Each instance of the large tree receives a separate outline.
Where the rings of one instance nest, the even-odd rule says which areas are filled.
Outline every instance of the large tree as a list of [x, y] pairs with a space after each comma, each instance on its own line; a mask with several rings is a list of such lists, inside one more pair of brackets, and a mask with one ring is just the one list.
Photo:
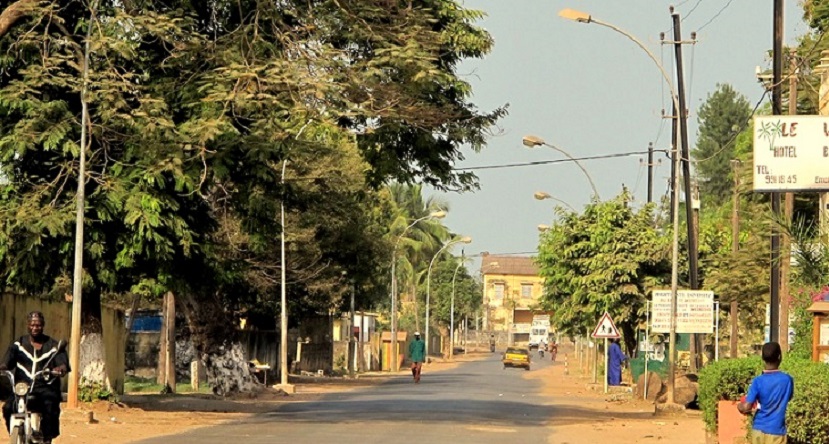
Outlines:
[[[0, 217], [0, 253], [7, 287], [35, 292], [65, 292], [71, 279], [75, 189], [80, 149], [88, 155], [84, 291], [93, 295], [131, 291], [156, 296], [169, 289], [178, 293], [216, 392], [225, 393], [251, 388], [233, 335], [234, 315], [246, 306], [273, 305], [277, 270], [287, 268], [293, 311], [316, 311], [341, 305], [345, 272], [377, 300], [379, 293], [377, 251], [390, 251], [383, 241], [389, 206], [372, 188], [391, 177], [404, 182], [421, 180], [442, 188], [474, 188], [475, 177], [452, 169], [463, 143], [481, 148], [487, 129], [504, 112], [479, 113], [469, 101], [470, 86], [454, 74], [460, 59], [485, 55], [492, 43], [488, 34], [471, 22], [481, 15], [446, 0], [397, 5], [381, 0], [291, 2], [161, 0], [32, 2], [0, 2], [0, 47], [5, 55], [0, 83], [0, 156], [6, 183]], [[79, 147], [84, 42], [89, 28], [89, 146]], [[280, 248], [275, 240], [286, 232], [288, 263], [276, 262]], [[287, 212], [285, 228], [278, 222], [282, 202]]]
[[636, 332], [645, 318], [645, 305], [649, 291], [666, 283], [670, 273], [669, 246], [654, 225], [653, 205], [649, 204], [637, 211], [628, 204], [630, 197], [624, 192], [612, 200], [589, 203], [582, 214], [559, 210], [558, 218], [540, 238], [539, 253], [536, 259], [540, 274], [544, 279], [544, 293], [540, 301], [542, 308], [554, 312], [553, 321], [558, 331], [571, 334], [585, 334], [600, 318], [604, 312], [609, 312], [622, 332], [628, 350], [634, 350], [637, 339]]
[[751, 109], [746, 98], [739, 94], [729, 84], [719, 84], [715, 92], [708, 95], [707, 99], [701, 106], [698, 113], [699, 131], [696, 147], [691, 153], [695, 161], [696, 172], [700, 180], [699, 184], [701, 199], [708, 205], [718, 205], [730, 198], [733, 187], [733, 177], [731, 162], [735, 157], [735, 144], [737, 136], [744, 128], [751, 114]]

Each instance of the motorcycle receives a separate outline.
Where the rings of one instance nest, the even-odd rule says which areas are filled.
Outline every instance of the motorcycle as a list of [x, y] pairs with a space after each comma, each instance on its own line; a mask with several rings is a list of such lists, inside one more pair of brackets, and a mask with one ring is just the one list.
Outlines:
[[53, 377], [58, 377], [62, 374], [47, 368], [51, 362], [51, 358], [42, 370], [37, 372], [33, 375], [31, 384], [24, 382], [15, 382], [14, 372], [7, 370], [3, 372], [9, 380], [14, 393], [14, 410], [11, 416], [9, 424], [10, 444], [38, 444], [44, 442], [41, 430], [41, 413], [30, 409], [29, 404], [35, 397], [33, 390], [37, 382], [42, 380], [47, 383]]

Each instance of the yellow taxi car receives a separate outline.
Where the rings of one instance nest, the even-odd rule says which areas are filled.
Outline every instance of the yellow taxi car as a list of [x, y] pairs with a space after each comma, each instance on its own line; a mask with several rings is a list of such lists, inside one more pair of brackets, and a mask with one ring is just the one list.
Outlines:
[[530, 354], [529, 349], [517, 347], [508, 347], [503, 356], [503, 365], [505, 370], [508, 367], [522, 367], [526, 370], [530, 370]]

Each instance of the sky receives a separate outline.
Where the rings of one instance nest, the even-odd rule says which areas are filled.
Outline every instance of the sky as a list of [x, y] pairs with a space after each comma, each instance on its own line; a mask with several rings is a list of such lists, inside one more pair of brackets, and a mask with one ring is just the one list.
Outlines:
[[[474, 94], [471, 100], [482, 112], [509, 104], [509, 115], [501, 120], [481, 153], [467, 149], [455, 168], [472, 168], [479, 178], [480, 190], [467, 193], [446, 193], [430, 190], [426, 193], [450, 204], [444, 224], [457, 234], [472, 237], [473, 243], [464, 246], [467, 257], [477, 253], [533, 255], [538, 248], [538, 225], [553, 223], [556, 200], [534, 200], [533, 193], [541, 190], [579, 210], [591, 200], [591, 179], [602, 201], [617, 196], [624, 185], [633, 195], [635, 204], [647, 202], [647, 154], [623, 156], [632, 152], [646, 152], [651, 142], [656, 150], [670, 150], [671, 127], [662, 110], [671, 111], [671, 91], [657, 66], [639, 46], [621, 34], [600, 25], [574, 22], [557, 16], [564, 7], [586, 12], [629, 33], [647, 47], [670, 77], [674, 77], [674, 47], [659, 40], [663, 31], [667, 42], [673, 39], [671, 4], [681, 19], [682, 40], [690, 40], [690, 32], [696, 32], [696, 43], [682, 46], [690, 147], [696, 147], [698, 109], [722, 82], [729, 84], [755, 106], [765, 93], [756, 76], [756, 67], [770, 70], [773, 29], [773, 1], [744, 0], [458, 0], [465, 8], [483, 10], [488, 16], [476, 24], [489, 31], [495, 42], [493, 50], [486, 58], [465, 60], [456, 73], [472, 85]], [[580, 161], [587, 174], [572, 162], [501, 168], [478, 168], [564, 159], [564, 154], [547, 147], [527, 148], [521, 143], [525, 135], [535, 135], [576, 158], [619, 155], [608, 159]], [[784, 44], [793, 45], [808, 29], [796, 0], [784, 0]], [[666, 194], [670, 171], [670, 160], [656, 152], [653, 191], [654, 201]], [[771, 102], [768, 94], [761, 105]]]

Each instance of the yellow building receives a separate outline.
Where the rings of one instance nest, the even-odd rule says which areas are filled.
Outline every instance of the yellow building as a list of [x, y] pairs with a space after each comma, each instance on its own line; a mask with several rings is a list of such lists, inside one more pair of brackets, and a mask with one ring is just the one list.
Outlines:
[[492, 332], [500, 337], [506, 337], [510, 344], [524, 344], [528, 343], [531, 323], [535, 314], [552, 314], [540, 310], [539, 301], [543, 293], [543, 281], [538, 272], [538, 268], [532, 257], [483, 254], [481, 265], [481, 273], [483, 285], [484, 331]]

